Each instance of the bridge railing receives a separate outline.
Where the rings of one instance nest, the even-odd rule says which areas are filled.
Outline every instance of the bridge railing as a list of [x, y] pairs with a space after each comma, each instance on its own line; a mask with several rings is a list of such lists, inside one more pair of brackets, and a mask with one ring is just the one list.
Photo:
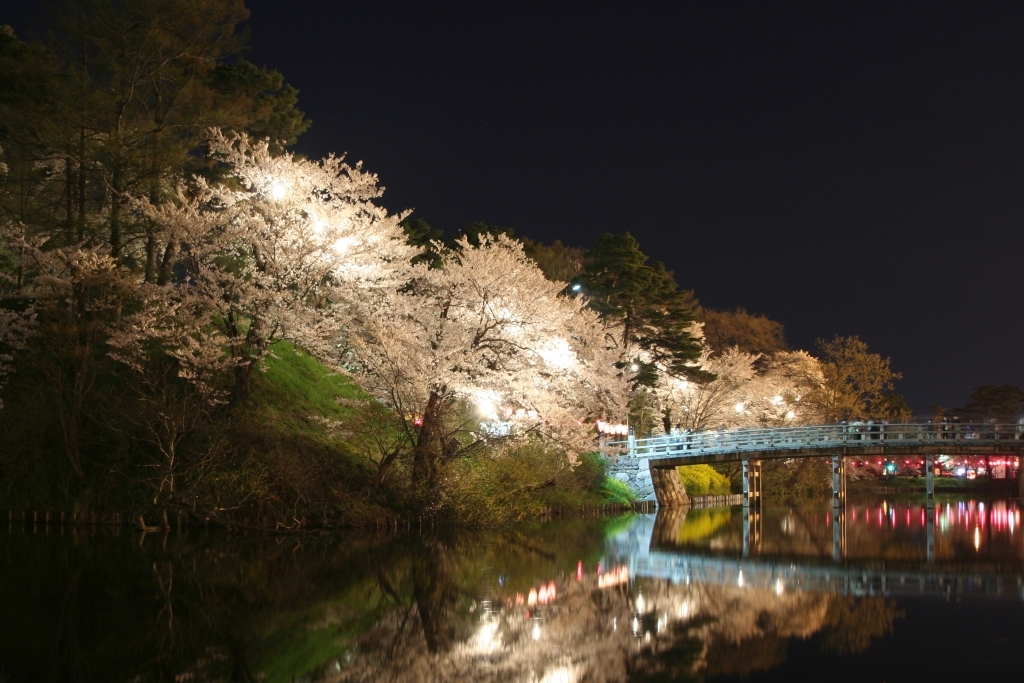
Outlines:
[[605, 445], [613, 449], [628, 450], [633, 457], [674, 457], [729, 452], [754, 452], [834, 447], [851, 448], [868, 448], [887, 444], [909, 446], [940, 446], [944, 443], [990, 445], [1002, 442], [1019, 442], [1024, 436], [1024, 424], [964, 423], [924, 423], [920, 424], [848, 424], [712, 431], [687, 434], [674, 434], [645, 438], [633, 438], [623, 441], [609, 442]]

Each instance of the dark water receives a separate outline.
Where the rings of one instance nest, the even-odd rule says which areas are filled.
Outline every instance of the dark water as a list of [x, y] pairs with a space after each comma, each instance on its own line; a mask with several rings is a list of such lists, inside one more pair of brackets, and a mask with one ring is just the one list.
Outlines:
[[1014, 500], [941, 497], [933, 515], [911, 499], [853, 498], [838, 520], [828, 504], [798, 508], [766, 508], [757, 515], [732, 507], [529, 525], [501, 532], [376, 534], [273, 538], [190, 532], [148, 536], [16, 525], [0, 531], [0, 681], [545, 681], [988, 681], [1019, 681], [1024, 671], [1024, 554], [1020, 505]]

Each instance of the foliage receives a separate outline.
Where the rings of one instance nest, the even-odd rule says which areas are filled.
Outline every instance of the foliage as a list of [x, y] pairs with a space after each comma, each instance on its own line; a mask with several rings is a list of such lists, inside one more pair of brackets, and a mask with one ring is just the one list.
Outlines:
[[763, 491], [766, 497], [777, 501], [806, 499], [828, 494], [831, 490], [831, 466], [827, 462], [809, 458], [764, 461], [762, 465], [762, 481]]
[[582, 272], [584, 265], [584, 252], [581, 248], [566, 246], [558, 238], [549, 245], [525, 237], [519, 239], [523, 243], [525, 254], [535, 261], [548, 280], [562, 282], [570, 282], [578, 278]]
[[882, 392], [872, 404], [872, 411], [875, 417], [897, 424], [904, 423], [910, 423], [913, 418], [913, 411], [907, 403], [903, 395], [895, 392]]
[[469, 526], [490, 526], [510, 523], [541, 515], [554, 507], [576, 507], [581, 504], [600, 502], [607, 486], [604, 463], [597, 454], [585, 454], [576, 467], [571, 467], [568, 455], [551, 446], [535, 441], [471, 458], [464, 458], [455, 462], [447, 469], [441, 499], [435, 508], [439, 514]]
[[780, 352], [767, 359], [733, 348], [717, 354], [711, 347], [705, 347], [700, 365], [713, 374], [710, 380], [672, 380], [658, 392], [666, 418], [678, 428], [696, 432], [715, 429], [759, 428], [811, 423], [817, 419], [817, 414], [808, 408], [803, 398], [812, 389], [819, 374], [816, 360], [804, 352]]
[[443, 247], [443, 231], [433, 228], [425, 221], [420, 219], [406, 218], [400, 224], [406, 236], [406, 242], [420, 251], [411, 260], [412, 264], [426, 263], [432, 267], [440, 267], [441, 263], [440, 251]]
[[11, 79], [8, 97], [0, 98], [0, 137], [12, 172], [7, 179], [8, 193], [0, 193], [0, 214], [25, 226], [28, 238], [42, 237], [54, 245], [103, 244], [114, 259], [141, 269], [146, 282], [168, 277], [170, 239], [147, 221], [127, 214], [128, 198], [144, 196], [157, 205], [172, 197], [174, 180], [184, 172], [210, 171], [205, 154], [206, 130], [212, 126], [269, 136], [277, 152], [280, 142], [290, 143], [310, 125], [296, 108], [296, 93], [278, 74], [236, 58], [247, 42], [238, 27], [249, 15], [241, 0], [79, 0], [68, 2], [51, 14], [50, 49], [19, 45], [8, 29], [0, 39], [0, 59]]
[[804, 399], [815, 409], [824, 423], [863, 418], [884, 417], [881, 411], [891, 405], [891, 399], [883, 398], [901, 376], [890, 369], [890, 359], [869, 352], [867, 344], [855, 336], [843, 337], [837, 335], [831, 340], [818, 339], [818, 345], [821, 356], [822, 381]]
[[612, 503], [627, 504], [634, 502], [636, 499], [636, 495], [628, 485], [618, 480], [607, 477], [602, 485], [601, 493], [606, 502]]
[[638, 366], [634, 373], [641, 383], [651, 387], [657, 385], [657, 371], [675, 377], [699, 378], [703, 375], [696, 363], [700, 359], [701, 345], [691, 333], [691, 324], [694, 319], [687, 294], [679, 291], [672, 275], [661, 262], [650, 264], [634, 238], [628, 232], [620, 235], [606, 234], [600, 236], [594, 248], [587, 252], [584, 270], [579, 279], [590, 305], [615, 327], [623, 355], [622, 363]]
[[703, 328], [706, 344], [719, 354], [735, 347], [744, 353], [769, 355], [788, 350], [783, 325], [762, 315], [754, 315], [741, 308], [731, 311], [723, 311], [700, 308], [697, 313], [699, 321], [703, 323]]
[[[198, 318], [184, 323], [183, 329], [207, 331], [204, 339], [189, 338], [216, 348], [227, 347], [236, 371], [235, 398], [245, 398], [251, 373], [277, 339], [292, 339], [324, 358], [330, 355], [340, 329], [338, 305], [356, 289], [398, 284], [389, 263], [411, 259], [413, 250], [402, 242], [398, 218], [372, 203], [381, 193], [375, 177], [332, 156], [318, 163], [283, 155], [272, 156], [267, 142], [251, 142], [245, 137], [229, 137], [213, 131], [209, 143], [212, 152], [230, 167], [231, 184], [212, 185], [200, 177], [178, 185], [176, 202], [157, 205], [142, 199], [136, 202], [137, 209], [171, 237], [180, 271], [188, 278], [172, 287], [144, 290], [144, 295], [156, 302], [167, 301]], [[144, 335], [162, 334], [169, 323], [161, 305], [144, 307], [125, 327], [127, 334]]]
[[[590, 447], [593, 437], [584, 421], [618, 412], [615, 407], [625, 388], [613, 364], [615, 354], [604, 347], [604, 325], [577, 299], [560, 296], [561, 285], [547, 281], [516, 241], [500, 236], [493, 241], [484, 237], [477, 249], [464, 239], [458, 250], [443, 253], [441, 268], [409, 265], [406, 288], [368, 290], [352, 304], [347, 345], [339, 362], [350, 362], [357, 367], [355, 375], [370, 395], [392, 411], [394, 431], [406, 434], [412, 461], [411, 479], [429, 500], [442, 478], [445, 465], [505, 442], [539, 436], [559, 442], [571, 458]], [[391, 467], [405, 454], [398, 449], [381, 458], [382, 467]]]
[[484, 242], [497, 240], [502, 237], [510, 239], [514, 238], [514, 229], [509, 227], [502, 227], [492, 226], [477, 220], [460, 228], [454, 239], [447, 243], [448, 249], [457, 250], [465, 248], [467, 243], [471, 248], [479, 248]]
[[705, 463], [700, 465], [681, 466], [677, 468], [680, 479], [689, 495], [728, 495], [731, 491], [731, 485], [729, 479]]
[[981, 385], [974, 388], [971, 393], [969, 402], [962, 407], [955, 410], [959, 415], [969, 421], [997, 420], [1006, 423], [1013, 422], [1024, 407], [1024, 390], [1012, 385]]

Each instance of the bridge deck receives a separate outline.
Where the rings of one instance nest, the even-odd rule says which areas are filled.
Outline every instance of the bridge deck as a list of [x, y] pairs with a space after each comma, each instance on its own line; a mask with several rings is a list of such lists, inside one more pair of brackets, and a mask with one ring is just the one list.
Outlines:
[[834, 425], [791, 427], [660, 436], [609, 443], [605, 446], [632, 456], [657, 461], [658, 468], [682, 465], [746, 460], [840, 456], [897, 456], [922, 454], [971, 455], [1020, 454], [1024, 451], [1024, 435], [1020, 424], [926, 424], [871, 425]]

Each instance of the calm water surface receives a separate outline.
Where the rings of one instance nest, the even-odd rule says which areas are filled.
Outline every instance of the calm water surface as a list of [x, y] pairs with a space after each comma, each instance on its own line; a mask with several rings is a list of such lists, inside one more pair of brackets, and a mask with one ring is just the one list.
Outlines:
[[1024, 542], [1017, 500], [941, 496], [933, 515], [909, 498], [853, 498], [837, 519], [828, 503], [798, 508], [766, 508], [757, 515], [735, 508], [663, 512], [657, 515], [533, 524], [499, 532], [271, 538], [197, 532], [146, 536], [15, 525], [0, 532], [0, 681], [276, 681], [916, 681], [1018, 681], [1024, 671]]

